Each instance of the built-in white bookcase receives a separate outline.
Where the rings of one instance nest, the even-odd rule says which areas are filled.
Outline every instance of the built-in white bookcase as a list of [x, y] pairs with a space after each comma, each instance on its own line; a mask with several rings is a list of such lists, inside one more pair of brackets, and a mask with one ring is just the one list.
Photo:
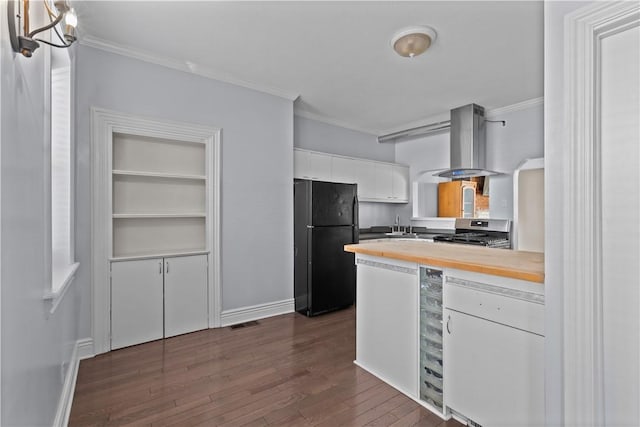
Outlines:
[[144, 117], [96, 108], [91, 108], [92, 143], [92, 294], [93, 298], [92, 327], [95, 354], [122, 347], [220, 325], [221, 300], [220, 281], [220, 155], [221, 129], [198, 125]]
[[205, 144], [120, 133], [113, 133], [112, 180], [113, 258], [186, 253], [206, 250], [206, 200], [207, 188]]

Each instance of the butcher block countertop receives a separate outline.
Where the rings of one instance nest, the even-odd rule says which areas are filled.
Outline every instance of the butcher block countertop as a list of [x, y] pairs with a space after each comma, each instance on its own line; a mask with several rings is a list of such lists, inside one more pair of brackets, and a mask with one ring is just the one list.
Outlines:
[[365, 242], [357, 244], [345, 245], [345, 251], [354, 253], [388, 258], [418, 263], [438, 267], [446, 267], [475, 272], [518, 279], [534, 282], [544, 283], [544, 254], [540, 253], [481, 247], [461, 244], [435, 243], [420, 241], [390, 241]]

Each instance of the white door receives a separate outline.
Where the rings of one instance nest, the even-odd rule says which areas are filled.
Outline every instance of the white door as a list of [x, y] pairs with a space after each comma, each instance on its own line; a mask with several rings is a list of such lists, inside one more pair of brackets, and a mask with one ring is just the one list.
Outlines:
[[161, 258], [141, 260], [116, 262], [111, 263], [111, 350], [163, 338], [163, 263]]
[[445, 308], [444, 359], [444, 397], [446, 405], [477, 423], [484, 426], [544, 426], [544, 337], [518, 329]]
[[164, 317], [165, 337], [169, 337], [208, 328], [207, 303], [207, 255], [197, 255], [195, 256], [173, 257], [164, 259]]

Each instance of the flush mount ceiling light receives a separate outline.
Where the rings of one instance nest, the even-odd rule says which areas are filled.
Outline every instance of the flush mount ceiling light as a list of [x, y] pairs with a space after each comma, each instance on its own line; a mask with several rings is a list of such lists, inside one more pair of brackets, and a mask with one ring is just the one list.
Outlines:
[[434, 29], [424, 26], [416, 26], [402, 29], [394, 35], [391, 42], [393, 48], [400, 56], [412, 58], [425, 52], [436, 39], [436, 33]]
[[[59, 48], [68, 48], [76, 40], [75, 31], [77, 20], [75, 13], [66, 0], [43, 0], [46, 15], [49, 19], [49, 23], [39, 28], [32, 30], [30, 28], [30, 0], [8, 0], [8, 25], [11, 44], [14, 51], [20, 53], [26, 57], [31, 57], [33, 53], [39, 46], [40, 42]], [[52, 28], [59, 41], [50, 41], [34, 37], [37, 35]]]

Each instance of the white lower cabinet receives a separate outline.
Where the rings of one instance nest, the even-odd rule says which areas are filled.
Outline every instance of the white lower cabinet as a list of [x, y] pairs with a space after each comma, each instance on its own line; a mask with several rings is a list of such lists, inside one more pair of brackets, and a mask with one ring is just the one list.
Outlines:
[[207, 268], [206, 255], [185, 257], [165, 258], [164, 293], [164, 322], [165, 328], [164, 332], [165, 338], [207, 328], [208, 324], [207, 303]]
[[207, 254], [190, 256], [158, 258], [112, 262], [111, 267], [111, 350], [207, 328], [208, 324], [207, 291]]
[[111, 263], [111, 348], [115, 349], [163, 338], [163, 263], [162, 258], [131, 261], [115, 262]]
[[360, 258], [357, 265], [356, 354], [356, 363], [406, 394], [417, 398], [419, 377], [418, 362], [418, 276], [416, 267], [368, 261]]
[[[456, 280], [455, 284], [448, 281], [445, 287], [444, 336], [444, 387], [447, 407], [482, 426], [506, 425], [513, 426], [544, 426], [544, 337], [542, 333], [544, 307], [537, 295], [526, 292], [500, 289], [494, 286]], [[509, 295], [500, 295], [501, 291]]]

